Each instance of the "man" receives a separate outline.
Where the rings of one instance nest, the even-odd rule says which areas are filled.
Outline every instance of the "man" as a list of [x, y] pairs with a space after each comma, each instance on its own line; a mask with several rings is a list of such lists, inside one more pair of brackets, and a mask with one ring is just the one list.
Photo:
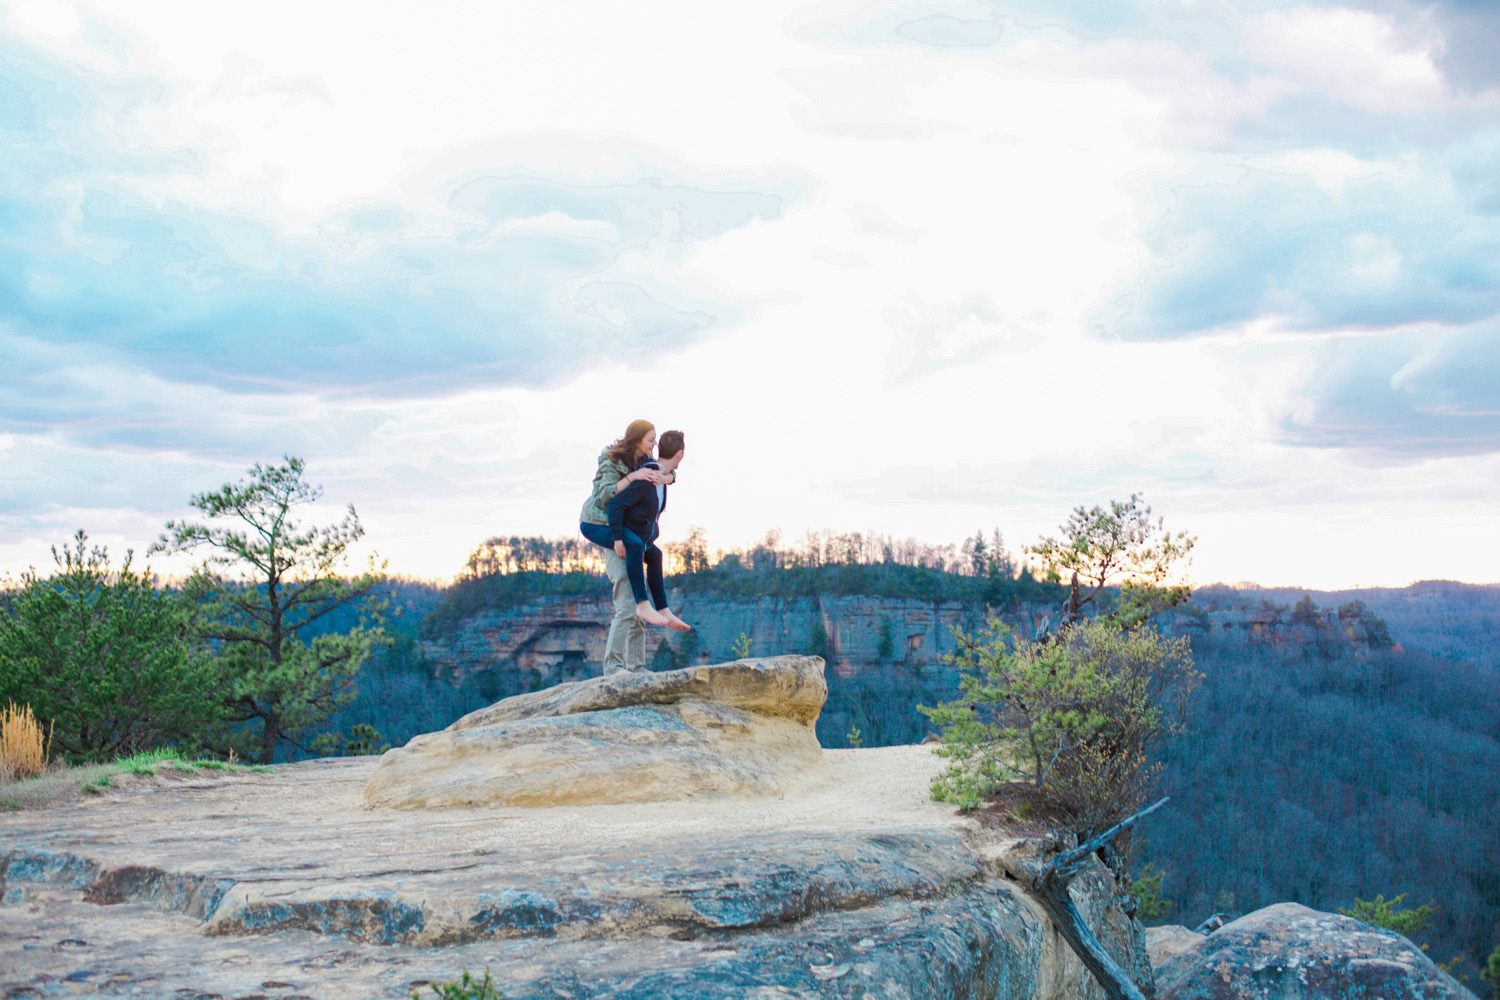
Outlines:
[[[654, 543], [659, 534], [657, 521], [666, 504], [667, 485], [642, 480], [633, 482], [616, 494], [606, 507], [614, 547], [606, 557], [606, 571], [612, 583], [614, 611], [603, 668], [604, 675], [620, 670], [642, 670], [645, 666], [644, 623], [663, 625], [682, 631], [690, 629], [667, 605], [662, 568], [662, 552]], [[661, 474], [658, 479], [669, 476], [675, 482], [677, 469], [684, 457], [684, 434], [680, 431], [666, 431], [658, 440], [658, 460], [649, 464]]]

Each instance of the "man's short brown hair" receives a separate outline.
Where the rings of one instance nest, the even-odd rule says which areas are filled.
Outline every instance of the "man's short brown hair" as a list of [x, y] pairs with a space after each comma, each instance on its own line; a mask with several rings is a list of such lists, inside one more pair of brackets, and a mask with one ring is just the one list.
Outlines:
[[682, 451], [685, 443], [683, 431], [675, 430], [669, 430], [662, 433], [658, 440], [658, 454], [661, 459], [669, 459], [674, 457]]

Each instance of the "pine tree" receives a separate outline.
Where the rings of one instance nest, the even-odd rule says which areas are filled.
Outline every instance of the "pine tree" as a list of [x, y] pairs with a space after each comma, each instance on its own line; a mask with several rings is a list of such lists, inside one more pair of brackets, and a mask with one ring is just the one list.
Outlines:
[[[302, 459], [288, 456], [284, 466], [253, 466], [247, 480], [190, 498], [209, 523], [171, 521], [152, 550], [168, 552], [207, 550], [208, 556], [189, 581], [188, 592], [198, 603], [197, 634], [216, 649], [215, 670], [234, 731], [225, 735], [226, 743], [268, 764], [286, 743], [312, 753], [302, 734], [353, 698], [352, 682], [376, 644], [387, 642], [382, 623], [386, 602], [375, 593], [381, 580], [373, 568], [352, 578], [340, 575], [350, 546], [364, 534], [351, 504], [344, 518], [335, 525], [303, 529], [293, 517], [322, 496], [322, 488], [306, 483]], [[330, 615], [348, 608], [359, 613], [359, 624], [343, 634], [316, 634]]]

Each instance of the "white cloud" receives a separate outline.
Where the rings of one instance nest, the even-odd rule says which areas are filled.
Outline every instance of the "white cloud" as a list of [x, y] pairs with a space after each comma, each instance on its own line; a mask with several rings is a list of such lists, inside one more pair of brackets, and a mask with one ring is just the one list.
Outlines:
[[11, 24], [56, 44], [64, 44], [76, 37], [83, 25], [75, 6], [66, 0], [21, 0], [10, 7], [9, 16]]
[[1333, 195], [1342, 197], [1352, 186], [1371, 181], [1394, 181], [1406, 183], [1419, 183], [1422, 175], [1420, 165], [1409, 159], [1367, 159], [1338, 148], [1319, 148], [1250, 155], [1242, 159], [1246, 165], [1255, 169], [1308, 178], [1321, 189]]
[[1304, 92], [1325, 94], [1333, 100], [1366, 110], [1408, 112], [1441, 108], [1452, 102], [1452, 96], [1434, 62], [1442, 49], [1442, 36], [1421, 25], [1400, 26], [1389, 18], [1370, 11], [1347, 8], [1296, 7], [1291, 9], [1266, 11], [1243, 35], [1246, 54], [1298, 85]]

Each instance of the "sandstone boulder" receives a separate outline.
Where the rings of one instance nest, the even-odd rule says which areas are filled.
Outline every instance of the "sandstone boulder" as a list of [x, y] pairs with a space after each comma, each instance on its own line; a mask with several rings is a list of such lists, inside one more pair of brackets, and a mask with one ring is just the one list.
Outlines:
[[1247, 914], [1202, 939], [1195, 947], [1170, 957], [1156, 971], [1159, 1000], [1359, 1000], [1474, 1000], [1474, 995], [1436, 965], [1404, 936], [1350, 918], [1316, 911], [1294, 903], [1281, 903]]
[[460, 719], [444, 731], [422, 735], [385, 754], [365, 791], [366, 806], [402, 808], [584, 805], [720, 797], [750, 797], [783, 794], [797, 778], [814, 775], [824, 764], [814, 725], [827, 695], [823, 659], [809, 656], [779, 656], [657, 673], [616, 673], [509, 698]]
[[1194, 949], [1204, 941], [1204, 935], [1180, 925], [1165, 925], [1144, 928], [1145, 944], [1150, 963], [1154, 967], [1158, 967], [1177, 954]]

